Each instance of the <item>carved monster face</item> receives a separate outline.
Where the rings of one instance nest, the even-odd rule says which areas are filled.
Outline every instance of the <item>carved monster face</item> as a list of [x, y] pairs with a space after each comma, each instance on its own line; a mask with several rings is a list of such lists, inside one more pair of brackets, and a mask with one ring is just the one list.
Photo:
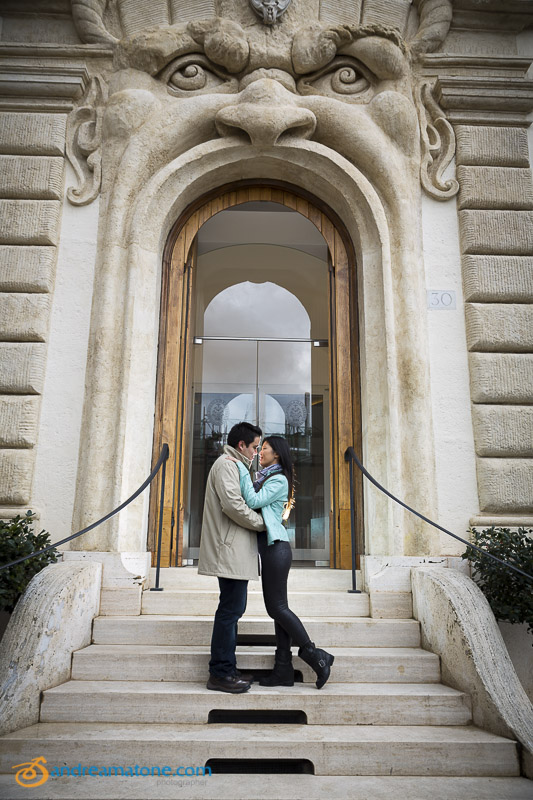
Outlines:
[[273, 43], [262, 29], [243, 30], [240, 25], [220, 17], [183, 26], [160, 26], [119, 42], [115, 60], [117, 70], [110, 80], [110, 95], [104, 127], [107, 137], [142, 139], [143, 159], [172, 159], [197, 144], [219, 137], [236, 136], [244, 142], [258, 146], [274, 146], [295, 138], [313, 139], [339, 152], [365, 171], [365, 164], [395, 153], [419, 160], [417, 115], [411, 92], [409, 63], [399, 36], [393, 30], [340, 27], [332, 28], [317, 23], [286, 39], [278, 33]]
[[[100, 189], [100, 176], [110, 184], [123, 156], [129, 153], [128, 170], [135, 165], [136, 181], [146, 180], [158, 169], [199, 144], [230, 136], [256, 148], [278, 146], [295, 139], [311, 139], [341, 154], [366, 174], [372, 172], [375, 186], [398, 183], [419, 169], [424, 189], [441, 200], [454, 195], [458, 189], [457, 181], [442, 182], [442, 175], [454, 152], [453, 131], [432, 95], [432, 84], [419, 82], [412, 69], [418, 55], [439, 45], [446, 34], [451, 17], [451, 0], [414, 0], [420, 15], [419, 29], [406, 45], [397, 28], [387, 28], [375, 20], [383, 6], [375, 0], [367, 0], [361, 13], [370, 15], [371, 24], [329, 24], [320, 17], [318, 0], [276, 4], [284, 18], [273, 25], [263, 24], [256, 15], [257, 8], [241, 0], [206, 0], [206, 5], [216, 7], [218, 15], [181, 24], [147, 24], [158, 15], [139, 0], [132, 7], [129, 0], [72, 0], [74, 18], [82, 40], [114, 47], [114, 70], [106, 81], [95, 75], [84, 104], [75, 110], [71, 118], [69, 156], [79, 178], [80, 188], [69, 191], [69, 199], [78, 205], [92, 201]], [[169, 8], [174, 21], [196, 5], [188, 0], [158, 0], [163, 20]], [[122, 38], [112, 35], [104, 25], [114, 22], [108, 15], [118, 8], [122, 17]], [[407, 13], [411, 5], [403, 0], [393, 0], [394, 13]], [[323, 5], [337, 18], [347, 14], [329, 1]], [[362, 9], [359, 0], [349, 0], [345, 8]], [[130, 25], [134, 32], [125, 36]]]

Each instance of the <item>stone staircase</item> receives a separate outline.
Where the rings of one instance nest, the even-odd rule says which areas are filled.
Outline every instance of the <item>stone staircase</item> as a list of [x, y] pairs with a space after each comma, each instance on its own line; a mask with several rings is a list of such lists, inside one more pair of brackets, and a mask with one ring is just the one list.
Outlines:
[[[336, 655], [331, 679], [320, 692], [314, 687], [314, 672], [296, 657], [297, 681], [293, 687], [264, 688], [255, 683], [247, 694], [233, 695], [208, 691], [205, 686], [213, 615], [218, 599], [216, 579], [199, 576], [194, 568], [162, 571], [163, 592], [144, 591], [140, 616], [98, 616], [93, 623], [93, 644], [73, 654], [71, 681], [43, 692], [39, 723], [1, 738], [0, 796], [7, 798], [201, 798], [205, 800], [284, 798], [312, 800], [319, 797], [378, 800], [399, 793], [407, 800], [473, 798], [477, 800], [524, 800], [531, 797], [531, 782], [520, 777], [516, 742], [483, 731], [472, 724], [470, 697], [440, 683], [439, 657], [420, 648], [420, 624], [412, 619], [370, 619], [368, 595], [349, 594], [350, 572], [292, 569], [289, 587], [291, 607], [301, 616], [313, 640]], [[12, 766], [43, 755], [51, 765], [111, 767], [115, 765], [212, 767], [213, 776], [75, 777], [52, 778], [35, 789], [16, 785]], [[273, 625], [265, 613], [259, 583], [250, 583], [248, 610], [239, 627], [238, 666], [244, 671], [267, 672], [272, 665]]]

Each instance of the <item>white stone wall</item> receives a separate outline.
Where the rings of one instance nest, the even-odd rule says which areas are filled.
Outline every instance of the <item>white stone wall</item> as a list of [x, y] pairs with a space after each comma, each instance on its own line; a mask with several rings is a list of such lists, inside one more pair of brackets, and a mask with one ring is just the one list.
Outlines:
[[[470, 517], [478, 510], [474, 444], [470, 406], [470, 396], [458, 226], [455, 201], [442, 203], [424, 196], [422, 204], [424, 259], [427, 290], [450, 290], [456, 293], [456, 309], [423, 309], [420, 313], [427, 313], [428, 325], [430, 370], [436, 466], [438, 505], [437, 523], [466, 539]], [[461, 554], [465, 546], [442, 533], [440, 555]]]
[[[466, 78], [451, 74], [438, 76], [439, 97], [457, 136], [456, 162], [460, 191], [457, 199], [460, 239], [466, 332], [479, 505], [479, 513], [472, 516], [471, 523], [476, 526], [533, 524], [533, 428], [531, 422], [533, 398], [533, 193], [528, 129], [532, 99], [531, 84], [524, 81], [533, 50], [531, 33], [518, 33], [530, 21], [517, 17], [499, 20], [502, 30], [488, 36], [482, 25], [474, 27], [477, 12], [469, 11], [457, 18], [457, 31], [452, 31], [445, 42], [446, 58], [464, 69], [466, 57], [448, 55], [456, 51], [468, 52], [472, 64], [480, 57], [479, 70]], [[472, 46], [466, 51], [467, 27]]]
[[[3, 62], [0, 89], [0, 516], [7, 518], [27, 510], [44, 511], [43, 527], [49, 527], [54, 540], [58, 526], [62, 534], [71, 533], [71, 519], [65, 519], [64, 506], [70, 488], [62, 483], [61, 465], [71, 443], [72, 427], [64, 415], [69, 402], [69, 359], [56, 368], [59, 351], [55, 341], [58, 319], [70, 313], [77, 301], [72, 292], [67, 300], [67, 309], [58, 308], [55, 296], [57, 256], [67, 228], [75, 238], [77, 221], [69, 216], [67, 225], [62, 219], [65, 178], [71, 183], [66, 164], [66, 129], [68, 113], [80, 102], [86, 88], [92, 58], [106, 57], [104, 49], [84, 50], [68, 12], [70, 4], [66, 2], [56, 9], [46, 9], [31, 0], [2, 5], [0, 24], [0, 54]], [[63, 351], [78, 335], [76, 320], [72, 329], [63, 328]], [[58, 490], [50, 496], [38, 487], [52, 478]], [[85, 371], [85, 353], [74, 369]], [[74, 413], [81, 413], [78, 396]], [[75, 475], [76, 465], [69, 464], [68, 470]], [[51, 518], [45, 513], [52, 507], [56, 509]], [[35, 466], [40, 446], [40, 464]], [[47, 447], [52, 453], [42, 457]]]
[[[41, 414], [48, 354], [55, 352], [55, 344], [49, 346], [56, 280], [56, 265], [61, 232], [66, 163], [66, 127], [68, 114], [84, 93], [89, 78], [84, 55], [66, 42], [78, 42], [72, 22], [45, 14], [46, 19], [30, 18], [37, 10], [29, 0], [23, 0], [20, 7], [23, 16], [8, 12], [2, 21], [0, 44], [2, 60], [2, 80], [0, 84], [0, 479], [0, 516], [9, 518], [30, 508], [39, 514], [39, 498], [34, 491], [36, 453], [42, 425]], [[54, 390], [56, 397], [69, 385], [62, 369], [57, 376]], [[55, 468], [56, 462], [44, 465], [44, 470]], [[70, 519], [64, 528], [70, 533]], [[60, 498], [54, 497], [50, 502], [57, 504]], [[67, 39], [61, 34], [69, 29]], [[62, 458], [58, 449], [56, 460]]]
[[[34, 485], [32, 502], [40, 513], [40, 525], [51, 533], [52, 540], [58, 540], [72, 534], [72, 520], [85, 384], [85, 377], [97, 238], [99, 199], [87, 206], [74, 207], [64, 198], [61, 232], [56, 272], [56, 282], [50, 321], [48, 352], [36, 456]], [[69, 166], [66, 177], [66, 186], [72, 185], [75, 175]]]
[[533, 634], [528, 631], [527, 623], [517, 624], [512, 624], [507, 622], [499, 621], [498, 624], [499, 628], [517, 674], [524, 689], [531, 702], [533, 702]]

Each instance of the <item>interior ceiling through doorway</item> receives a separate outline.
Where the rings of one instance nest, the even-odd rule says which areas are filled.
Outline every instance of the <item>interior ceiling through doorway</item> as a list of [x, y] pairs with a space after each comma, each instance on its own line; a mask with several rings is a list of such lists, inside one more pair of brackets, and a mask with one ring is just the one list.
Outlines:
[[327, 261], [327, 246], [321, 234], [309, 220], [299, 213], [279, 204], [265, 201], [242, 204], [221, 212], [210, 218], [200, 229], [198, 237], [198, 256], [217, 249], [244, 244], [267, 244], [284, 246], [304, 252]]

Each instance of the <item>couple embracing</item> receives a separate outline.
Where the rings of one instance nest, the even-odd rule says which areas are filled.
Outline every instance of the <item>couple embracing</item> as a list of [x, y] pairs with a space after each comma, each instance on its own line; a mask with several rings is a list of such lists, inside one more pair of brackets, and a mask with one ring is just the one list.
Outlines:
[[[198, 574], [217, 576], [219, 582], [220, 596], [213, 627], [207, 689], [237, 693], [248, 691], [254, 676], [242, 674], [236, 667], [237, 624], [246, 609], [248, 580], [258, 580], [258, 552], [260, 557], [262, 586], [266, 610], [274, 621], [276, 640], [275, 661], [273, 671], [259, 681], [262, 686], [292, 686], [294, 682], [291, 647], [293, 643], [299, 647], [298, 655], [317, 673], [316, 687], [320, 689], [328, 680], [334, 657], [322, 649], [316, 648], [298, 617], [289, 609], [287, 599], [287, 581], [292, 559], [292, 553], [287, 531], [281, 521], [293, 504], [294, 474], [289, 447], [285, 439], [276, 435], [266, 437], [260, 447], [262, 429], [242, 421], [230, 430], [224, 452], [213, 465], [207, 481], [198, 567]], [[260, 468], [256, 481], [251, 480], [250, 471], [253, 457], [260, 448]]]

